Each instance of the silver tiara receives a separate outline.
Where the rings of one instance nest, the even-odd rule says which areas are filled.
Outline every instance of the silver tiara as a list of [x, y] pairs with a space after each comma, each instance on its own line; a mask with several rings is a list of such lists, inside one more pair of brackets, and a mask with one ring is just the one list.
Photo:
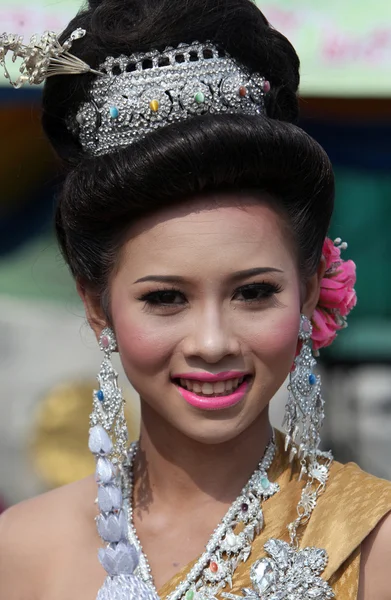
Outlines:
[[[69, 52], [73, 42], [85, 36], [86, 31], [79, 28], [61, 45], [55, 32], [45, 32], [41, 37], [33, 36], [28, 45], [24, 44], [21, 36], [5, 33], [0, 36], [0, 65], [12, 85], [17, 88], [25, 84], [39, 84], [52, 75], [93, 73], [97, 76], [91, 87], [88, 100], [79, 107], [76, 114], [67, 118], [67, 127], [78, 140], [86, 153], [96, 157], [130, 145], [158, 128], [196, 116], [206, 114], [231, 114], [238, 113], [256, 115], [265, 114], [264, 96], [270, 91], [270, 83], [258, 73], [252, 73], [222, 50], [211, 43], [180, 44], [177, 48], [168, 47], [163, 53], [156, 50], [145, 53], [137, 53], [130, 56], [108, 57], [98, 70], [94, 70], [86, 63]], [[12, 63], [21, 58], [20, 76], [12, 82], [6, 63], [6, 55], [12, 52]]]
[[[39, 37], [35, 35], [31, 37], [29, 44], [23, 44], [23, 37], [19, 35], [4, 33], [0, 36], [0, 65], [3, 69], [5, 76], [15, 88], [21, 88], [26, 82], [32, 85], [42, 83], [47, 77], [63, 74], [82, 74], [88, 72], [100, 74], [80, 59], [68, 52], [74, 41], [81, 38], [87, 33], [81, 28], [75, 30], [65, 42], [61, 45], [56, 34], [50, 31], [46, 32]], [[19, 69], [21, 75], [13, 82], [6, 63], [6, 57], [9, 52], [12, 53], [12, 62], [22, 59]]]
[[91, 87], [88, 100], [79, 107], [76, 114], [68, 119], [68, 128], [79, 141], [84, 151], [93, 156], [103, 155], [132, 144], [156, 129], [202, 114], [231, 114], [238, 113], [256, 115], [265, 114], [264, 97], [270, 90], [270, 84], [260, 74], [252, 73], [220, 49], [210, 43], [203, 44], [196, 42], [191, 44], [181, 44], [176, 48], [168, 48], [162, 52], [156, 51], [134, 54], [130, 56], [109, 57], [99, 67], [100, 76], [95, 79]]

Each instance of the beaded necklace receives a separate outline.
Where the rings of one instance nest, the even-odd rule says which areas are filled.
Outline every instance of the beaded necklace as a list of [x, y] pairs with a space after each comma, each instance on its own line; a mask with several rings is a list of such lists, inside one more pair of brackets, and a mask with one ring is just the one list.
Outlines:
[[[255, 535], [259, 534], [264, 524], [262, 508], [262, 502], [279, 491], [279, 484], [270, 482], [267, 474], [275, 455], [276, 449], [274, 435], [265, 451], [264, 455], [253, 474], [210, 537], [203, 553], [189, 572], [185, 579], [181, 581], [174, 591], [167, 596], [165, 600], [212, 600], [223, 589], [228, 585], [232, 588], [232, 577], [239, 563], [247, 560], [251, 553], [251, 544]], [[133, 469], [134, 459], [138, 449], [138, 444], [134, 443], [131, 447], [127, 464], [124, 469], [126, 475], [124, 485], [124, 495], [127, 500], [127, 508], [129, 523], [129, 540], [139, 551], [140, 558], [135, 574], [157, 593], [153, 580], [149, 563], [143, 550], [134, 525], [132, 501], [133, 495]], [[243, 528], [241, 532], [237, 534], [233, 531], [238, 524], [242, 524]]]

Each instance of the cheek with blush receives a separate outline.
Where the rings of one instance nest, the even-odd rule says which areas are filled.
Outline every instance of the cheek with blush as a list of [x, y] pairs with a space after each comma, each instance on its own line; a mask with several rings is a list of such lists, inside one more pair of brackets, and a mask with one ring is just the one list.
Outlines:
[[140, 311], [140, 302], [128, 298], [128, 291], [121, 286], [121, 281], [115, 281], [112, 291], [112, 302], [111, 306], [115, 331], [122, 363], [126, 373], [131, 383], [139, 377], [143, 377], [156, 375], [166, 365], [175, 344], [173, 340], [176, 334], [165, 327], [159, 326], [155, 319]]
[[164, 330], [163, 331], [156, 327], [148, 327], [134, 320], [124, 320], [118, 319], [116, 323], [117, 340], [122, 362], [126, 373], [131, 382], [139, 377], [154, 376], [166, 367], [173, 350], [173, 342]]
[[298, 334], [300, 323], [300, 313], [298, 309], [297, 311], [287, 311], [286, 314], [279, 314], [278, 318], [270, 320], [260, 328], [254, 327], [246, 334], [246, 339], [248, 346], [255, 355], [266, 365], [271, 369], [277, 371], [289, 369], [294, 357], [297, 346]]

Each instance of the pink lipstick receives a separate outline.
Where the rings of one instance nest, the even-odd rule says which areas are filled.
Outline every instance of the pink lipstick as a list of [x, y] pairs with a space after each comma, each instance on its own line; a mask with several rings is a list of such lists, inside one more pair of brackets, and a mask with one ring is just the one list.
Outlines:
[[[232, 407], [242, 401], [248, 390], [249, 386], [249, 382], [246, 378], [234, 392], [224, 395], [201, 395], [186, 389], [176, 382], [176, 386], [179, 392], [188, 404], [202, 410], [220, 410]], [[222, 381], [221, 377], [211, 380], [214, 381]], [[189, 376], [181, 378], [185, 379], [195, 379], [194, 377], [190, 378]], [[200, 380], [197, 376], [197, 381], [205, 381], [205, 379]], [[233, 378], [231, 376], [224, 380]], [[211, 381], [209, 378], [207, 381]]]

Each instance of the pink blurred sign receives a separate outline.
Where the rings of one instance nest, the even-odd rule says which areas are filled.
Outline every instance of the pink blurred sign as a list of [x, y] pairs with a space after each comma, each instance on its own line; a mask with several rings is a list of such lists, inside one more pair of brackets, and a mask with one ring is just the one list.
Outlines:
[[[264, 1], [258, 0], [258, 4], [272, 25], [284, 33], [292, 42], [298, 51], [301, 61], [301, 94], [306, 95], [337, 96], [391, 96], [391, 3], [383, 0], [373, 0], [369, 3], [361, 3], [356, 0], [329, 0], [323, 3], [310, 0], [274, 0]], [[37, 1], [30, 3], [25, 0], [19, 0], [11, 7], [3, 5], [4, 0], [0, 0], [0, 16], [1, 30], [24, 35], [27, 40], [33, 33], [41, 33], [45, 30], [61, 31], [80, 8], [80, 4], [74, 0], [69, 0], [52, 3]], [[14, 65], [11, 72], [14, 77], [17, 73], [17, 69]]]

